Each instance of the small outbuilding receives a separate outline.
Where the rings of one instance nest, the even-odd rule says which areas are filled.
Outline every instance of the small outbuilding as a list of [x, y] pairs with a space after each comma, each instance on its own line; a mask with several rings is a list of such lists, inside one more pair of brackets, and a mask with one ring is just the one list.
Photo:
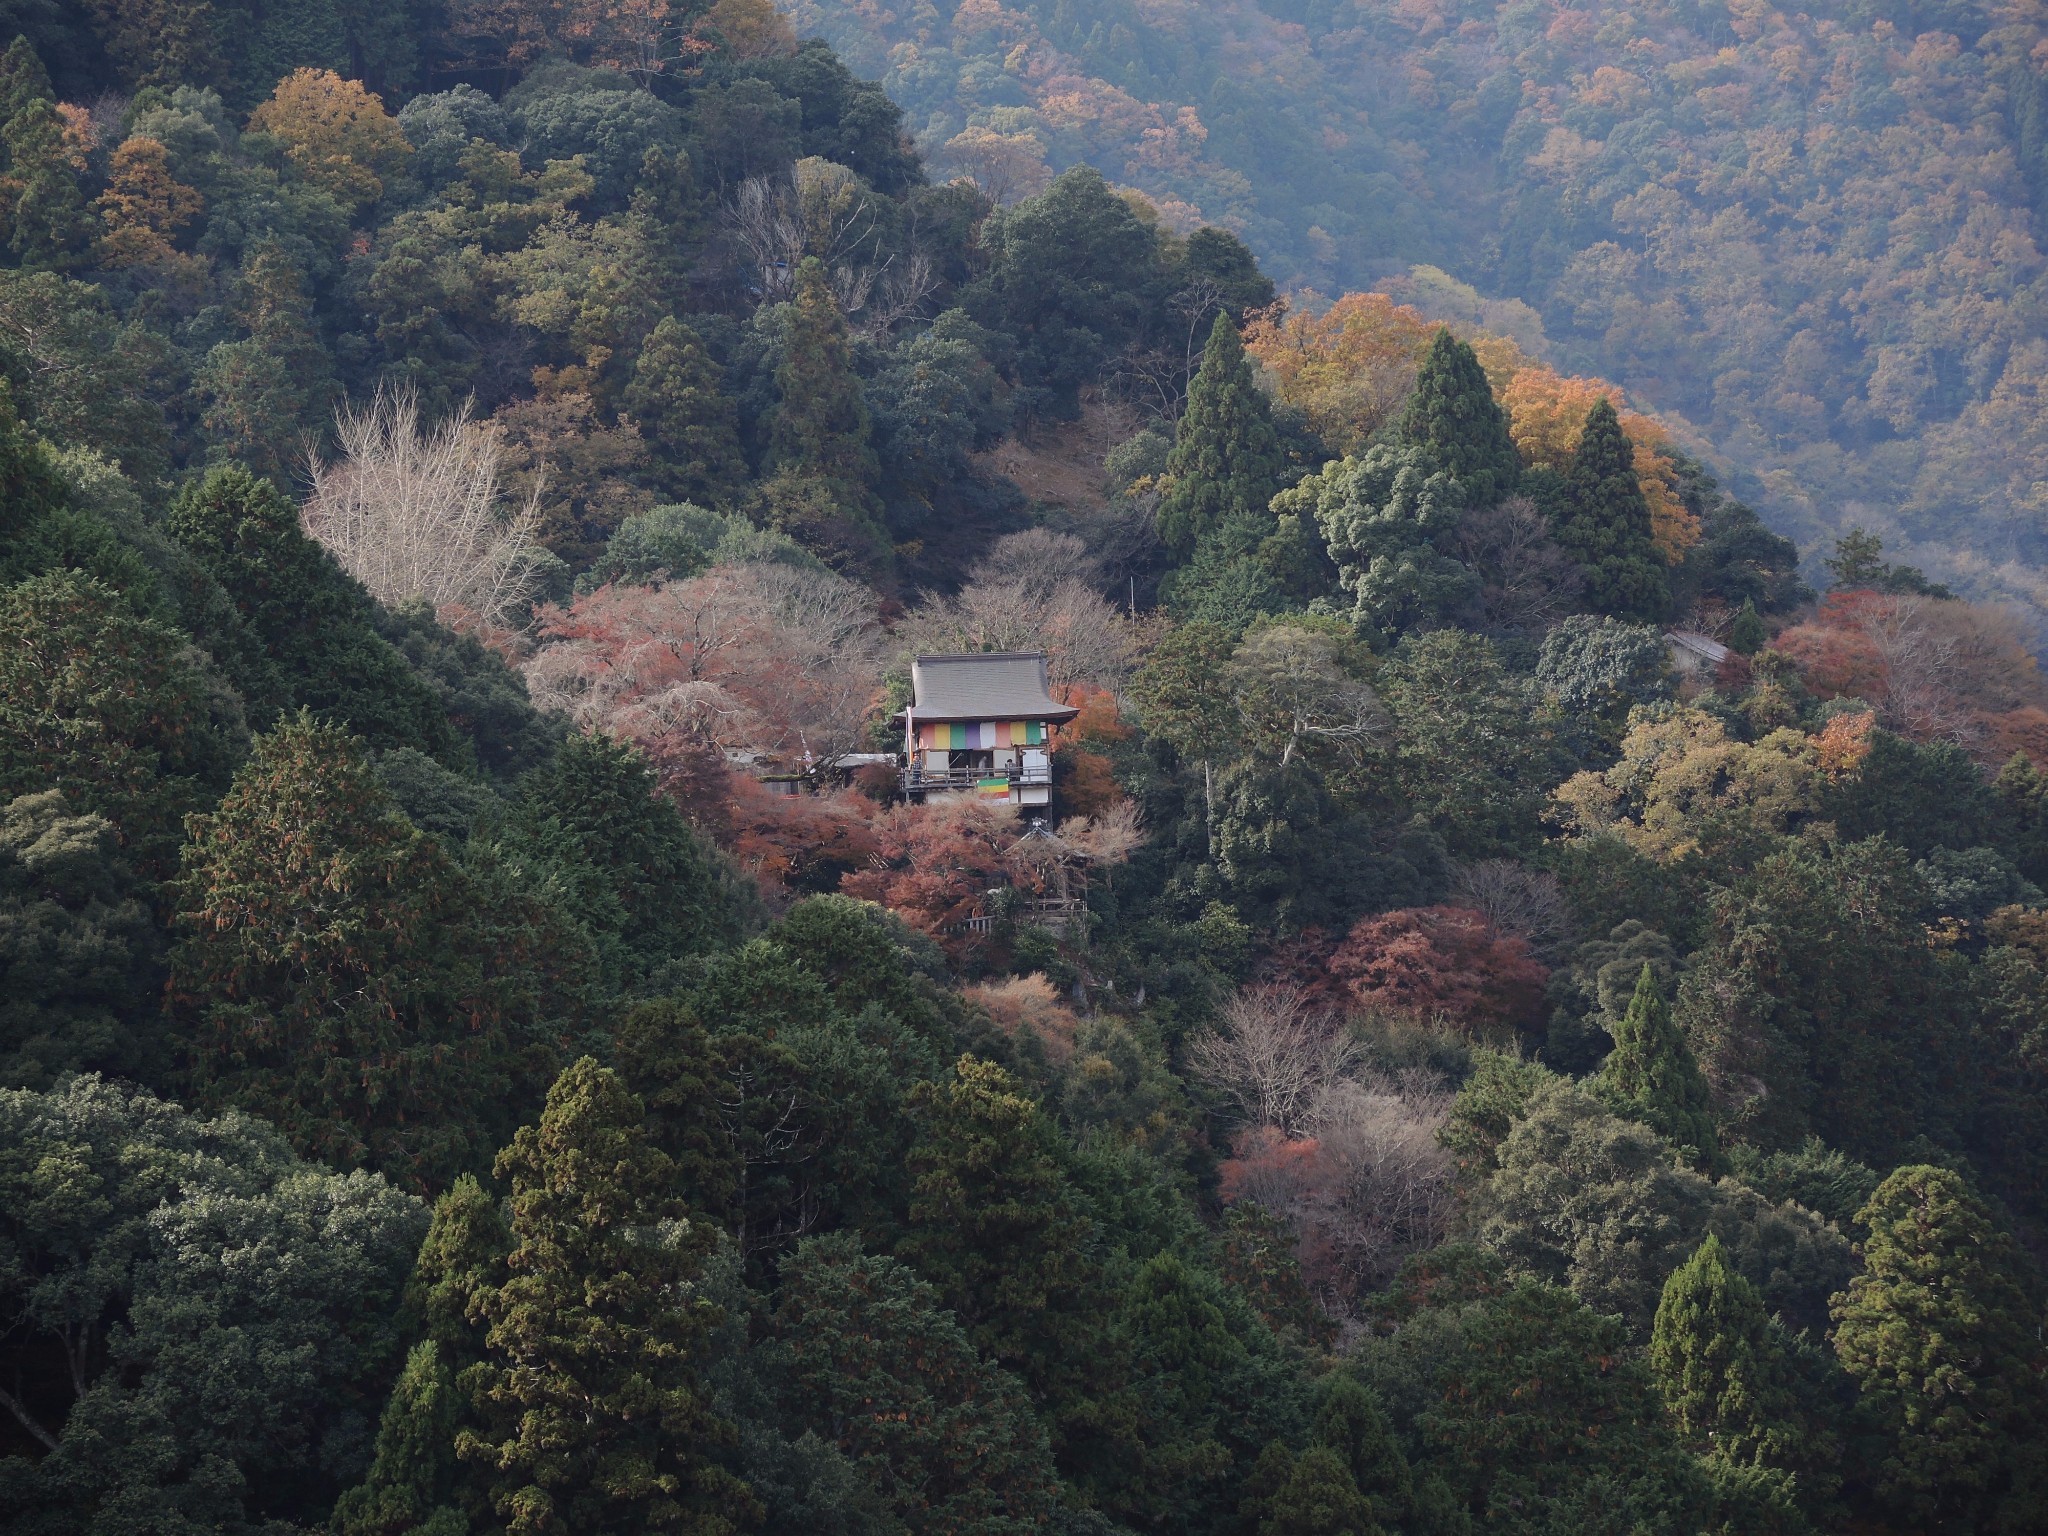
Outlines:
[[906, 747], [901, 789], [908, 799], [921, 800], [935, 794], [970, 794], [1026, 806], [1047, 805], [1052, 781], [1051, 755], [1056, 730], [1080, 712], [1051, 698], [1044, 653], [951, 653], [915, 657], [911, 669], [913, 701], [902, 711]]

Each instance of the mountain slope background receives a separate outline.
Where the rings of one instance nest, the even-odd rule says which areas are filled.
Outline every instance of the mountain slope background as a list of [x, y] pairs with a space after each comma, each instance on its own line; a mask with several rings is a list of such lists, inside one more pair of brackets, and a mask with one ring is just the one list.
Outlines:
[[2048, 203], [2048, 35], [2037, 7], [1857, 2], [1793, 10], [1756, 3], [1447, 3], [1443, 0], [1101, 0], [966, 0], [954, 10], [922, 0], [799, 0], [794, 18], [888, 88], [935, 166], [1029, 190], [1038, 174], [1084, 161], [1151, 196], [1171, 221], [1217, 221], [1241, 232], [1285, 289], [1383, 288], [1444, 316], [1486, 321], [1562, 367], [1612, 377], [1724, 460], [1747, 467], [1734, 481], [1809, 549], [1858, 522], [1974, 594], [2048, 603], [2048, 438], [2040, 400], [2048, 383], [2041, 220]]

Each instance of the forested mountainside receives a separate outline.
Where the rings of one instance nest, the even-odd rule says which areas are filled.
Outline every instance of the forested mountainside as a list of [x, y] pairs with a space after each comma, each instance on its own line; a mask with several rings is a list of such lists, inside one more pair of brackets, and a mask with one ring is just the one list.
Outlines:
[[2042, 319], [2044, 151], [2041, 17], [2026, 8], [1972, 3], [1545, 5], [1226, 0], [1196, 5], [973, 0], [958, 7], [893, 0], [804, 0], [795, 14], [887, 86], [934, 163], [1003, 189], [1080, 162], [1148, 192], [1174, 220], [1218, 222], [1244, 235], [1282, 287], [1338, 292], [1402, 284], [1452, 319], [1485, 313], [1473, 284], [1568, 371], [1604, 372], [1762, 478], [1746, 487], [1809, 548], [1859, 521], [1911, 546], [1914, 559], [1973, 591], [2040, 604], [2048, 450], [2039, 402], [2048, 354]]
[[[918, 1536], [1717, 1536], [2048, 1532], [2048, 690], [2011, 614], [1967, 601], [1856, 528], [1801, 582], [1796, 549], [1608, 383], [1556, 372], [1522, 333], [1443, 327], [1385, 293], [1288, 310], [1242, 240], [1081, 167], [1003, 188], [926, 169], [888, 97], [761, 0], [470, 0], [440, 8], [364, 0], [22, 0], [0, 67], [0, 1529], [28, 1534]], [[1040, 652], [1060, 724], [1043, 815], [982, 794], [908, 798], [895, 763], [916, 655]]]

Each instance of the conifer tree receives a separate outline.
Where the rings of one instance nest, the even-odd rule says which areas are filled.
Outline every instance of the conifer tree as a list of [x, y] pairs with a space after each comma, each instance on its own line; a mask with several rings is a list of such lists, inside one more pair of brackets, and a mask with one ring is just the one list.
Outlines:
[[1644, 964], [1626, 1012], [1613, 1029], [1614, 1045], [1601, 1070], [1600, 1088], [1619, 1113], [1642, 1121], [1675, 1145], [1689, 1151], [1696, 1162], [1710, 1171], [1719, 1163], [1718, 1143], [1706, 1081], [1658, 986], [1651, 965]]
[[1511, 437], [1507, 419], [1472, 348], [1445, 328], [1437, 330], [1397, 430], [1401, 445], [1422, 448], [1459, 483], [1468, 504], [1485, 508], [1511, 493], [1520, 481], [1521, 459]]
[[1666, 1279], [1655, 1317], [1649, 1355], [1650, 1368], [1680, 1441], [1696, 1452], [1734, 1463], [1773, 1462], [1795, 1448], [1794, 1403], [1787, 1378], [1783, 1347], [1754, 1285], [1730, 1267], [1718, 1238], [1710, 1234], [1700, 1248]]
[[723, 1212], [737, 1193], [739, 1157], [723, 1126], [723, 1108], [716, 1094], [722, 1059], [693, 1008], [675, 998], [641, 1001], [629, 1009], [614, 1031], [613, 1043], [620, 1070], [647, 1107], [650, 1137], [674, 1164], [677, 1189], [696, 1211]]
[[[2044, 1516], [2039, 1437], [2048, 1433], [2043, 1396], [2048, 1373], [2038, 1312], [2021, 1278], [2019, 1252], [1984, 1204], [1955, 1172], [1926, 1165], [1908, 1165], [1889, 1174], [1857, 1218], [1868, 1230], [1863, 1269], [1832, 1302], [1836, 1354], [1893, 1440], [1882, 1467], [1881, 1494], [1921, 1530], [2029, 1529]], [[2030, 1475], [2021, 1475], [2023, 1458], [2034, 1458]]]
[[236, 285], [235, 316], [246, 332], [244, 339], [214, 345], [194, 373], [194, 389], [206, 403], [201, 418], [216, 456], [246, 464], [259, 474], [283, 482], [296, 470], [307, 435], [323, 430], [336, 390], [328, 354], [319, 337], [301, 270], [280, 241], [267, 240], [250, 249]]
[[1414, 1484], [1409, 1464], [1394, 1436], [1392, 1427], [1374, 1394], [1353, 1376], [1339, 1371], [1326, 1378], [1319, 1395], [1312, 1426], [1315, 1441], [1341, 1455], [1355, 1487], [1364, 1498], [1376, 1523], [1389, 1529], [1401, 1528], [1409, 1519], [1414, 1499]]
[[65, 791], [73, 808], [108, 816], [137, 860], [160, 876], [175, 864], [184, 814], [201, 806], [207, 781], [224, 788], [235, 746], [207, 719], [205, 678], [190, 658], [190, 643], [173, 629], [136, 614], [131, 606], [101, 583], [73, 569], [39, 576], [0, 592], [0, 803], [18, 794], [54, 787]]
[[757, 1512], [750, 1488], [720, 1467], [713, 1453], [733, 1438], [698, 1377], [705, 1338], [720, 1319], [717, 1307], [691, 1289], [714, 1229], [692, 1220], [673, 1192], [673, 1165], [647, 1138], [642, 1106], [615, 1074], [586, 1056], [567, 1068], [551, 1089], [538, 1126], [523, 1127], [497, 1160], [496, 1175], [510, 1185], [507, 1277], [478, 1290], [472, 1304], [487, 1326], [484, 1359], [462, 1381], [482, 1424], [457, 1436], [458, 1453], [484, 1470], [492, 1506], [512, 1531], [537, 1533], [624, 1530], [726, 1536]]
[[1170, 485], [1156, 512], [1161, 539], [1184, 559], [1206, 541], [1227, 533], [1238, 546], [1227, 554], [1245, 553], [1273, 530], [1268, 504], [1279, 489], [1285, 465], [1267, 398], [1257, 385], [1238, 330], [1227, 313], [1217, 314], [1166, 466]]
[[917, 1084], [909, 1101], [923, 1122], [908, 1163], [914, 1182], [901, 1256], [932, 1284], [984, 1355], [1018, 1371], [1059, 1416], [1101, 1385], [1105, 1360], [1098, 1273], [1090, 1248], [1091, 1233], [1057, 1152], [1057, 1132], [1011, 1076], [992, 1063], [963, 1055], [950, 1082]]
[[723, 372], [695, 332], [672, 315], [659, 321], [640, 354], [622, 400], [654, 456], [662, 489], [681, 499], [709, 506], [725, 506], [746, 477], [746, 467], [738, 441], [736, 405], [723, 389]]
[[1295, 1455], [1282, 1441], [1269, 1444], [1248, 1476], [1241, 1512], [1255, 1523], [1256, 1536], [1383, 1536], [1385, 1528], [1375, 1519], [1372, 1503], [1360, 1492], [1341, 1452], [1320, 1442]]
[[484, 1118], [505, 1095], [509, 1063], [501, 1024], [484, 1002], [467, 891], [458, 871], [436, 845], [407, 822], [352, 739], [302, 715], [259, 740], [216, 813], [194, 820], [173, 891], [177, 905], [168, 1002], [183, 1030], [187, 1079], [194, 1098], [211, 1109], [240, 1106], [276, 1123], [303, 1154], [343, 1167], [370, 1164], [406, 1186], [438, 1185], [481, 1158]]
[[56, 100], [55, 89], [45, 66], [25, 33], [18, 33], [0, 58], [0, 126], [4, 126], [32, 102]]
[[83, 263], [96, 233], [96, 222], [89, 211], [65, 138], [65, 122], [49, 99], [31, 99], [7, 121], [0, 135], [8, 156], [9, 172], [6, 199], [11, 227], [9, 245], [24, 266], [62, 272]]
[[337, 1502], [332, 1521], [337, 1536], [464, 1536], [468, 1522], [452, 1502], [453, 1452], [459, 1402], [455, 1381], [439, 1344], [430, 1338], [414, 1345], [385, 1408], [377, 1435], [373, 1465], [364, 1483], [345, 1492]]
[[843, 502], [864, 508], [878, 470], [869, 440], [870, 422], [854, 362], [848, 328], [821, 262], [807, 257], [799, 267], [787, 331], [785, 357], [775, 376], [779, 399], [771, 430], [771, 464], [826, 482]]
[[1754, 600], [1746, 599], [1742, 608], [1738, 612], [1729, 629], [1729, 648], [1743, 655], [1753, 655], [1764, 646], [1768, 638], [1768, 633], [1755, 607]]
[[862, 1482], [909, 1531], [1023, 1531], [1053, 1516], [1058, 1486], [1044, 1432], [1017, 1381], [980, 1358], [930, 1286], [894, 1258], [863, 1254], [853, 1232], [807, 1239], [783, 1266], [774, 1323], [785, 1394], [793, 1419], [831, 1442], [852, 1462]]
[[1635, 469], [1633, 447], [1611, 402], [1603, 396], [1591, 407], [1567, 473], [1552, 531], [1558, 542], [1586, 570], [1586, 599], [1596, 611], [1646, 620], [1660, 619], [1669, 603], [1668, 572], [1653, 543], [1650, 510]]
[[245, 694], [254, 726], [268, 725], [281, 707], [303, 707], [347, 725], [376, 747], [409, 746], [454, 764], [460, 761], [453, 733], [438, 700], [375, 627], [376, 607], [361, 585], [343, 571], [323, 548], [301, 531], [296, 508], [271, 483], [230, 464], [187, 486], [170, 510], [166, 528], [233, 602], [245, 634], [202, 637], [217, 655], [245, 647], [250, 653], [229, 667], [230, 677]]

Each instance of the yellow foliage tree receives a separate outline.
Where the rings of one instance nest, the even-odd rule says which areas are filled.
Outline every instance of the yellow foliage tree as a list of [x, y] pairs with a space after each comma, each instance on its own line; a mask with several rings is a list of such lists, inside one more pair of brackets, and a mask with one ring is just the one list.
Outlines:
[[1419, 312], [1380, 293], [1346, 293], [1320, 314], [1290, 310], [1284, 301], [1248, 318], [1244, 331], [1245, 350], [1265, 368], [1281, 400], [1301, 410], [1332, 451], [1341, 455], [1358, 451], [1382, 425], [1399, 412], [1412, 389], [1419, 364], [1437, 327]]
[[153, 138], [136, 137], [125, 140], [113, 153], [108, 189], [95, 202], [107, 232], [100, 242], [101, 261], [110, 268], [170, 264], [180, 259], [172, 241], [177, 232], [204, 210], [204, 199], [198, 191], [177, 181], [171, 173], [166, 146]]
[[1623, 742], [1620, 759], [1604, 772], [1582, 771], [1556, 790], [1555, 799], [1565, 819], [1581, 837], [1616, 833], [1642, 854], [1672, 862], [1702, 847], [1757, 833], [1783, 834], [1816, 806], [1821, 756], [1812, 739], [1793, 729], [1777, 729], [1753, 744], [1731, 738], [1720, 719], [1691, 708], [1634, 720]]
[[248, 126], [278, 140], [305, 178], [351, 209], [375, 202], [383, 193], [383, 178], [400, 168], [412, 150], [394, 118], [384, 110], [381, 99], [358, 83], [326, 70], [302, 68], [280, 81], [271, 97], [253, 112]]
[[[1346, 293], [1321, 313], [1290, 311], [1285, 301], [1249, 318], [1244, 333], [1245, 349], [1263, 366], [1279, 399], [1301, 410], [1334, 453], [1353, 454], [1402, 408], [1438, 323], [1380, 293]], [[1528, 357], [1512, 339], [1474, 334], [1469, 339], [1498, 397], [1511, 415], [1511, 433], [1525, 464], [1565, 469], [1593, 403], [1604, 395], [1613, 402], [1634, 450], [1635, 467], [1651, 511], [1654, 542], [1667, 560], [1675, 561], [1700, 538], [1697, 521], [1680, 500], [1666, 432], [1655, 420], [1623, 407], [1620, 389], [1600, 379], [1567, 378]]]
[[703, 19], [699, 30], [714, 33], [735, 56], [746, 59], [785, 56], [795, 53], [797, 40], [793, 25], [770, 0], [716, 0]]

